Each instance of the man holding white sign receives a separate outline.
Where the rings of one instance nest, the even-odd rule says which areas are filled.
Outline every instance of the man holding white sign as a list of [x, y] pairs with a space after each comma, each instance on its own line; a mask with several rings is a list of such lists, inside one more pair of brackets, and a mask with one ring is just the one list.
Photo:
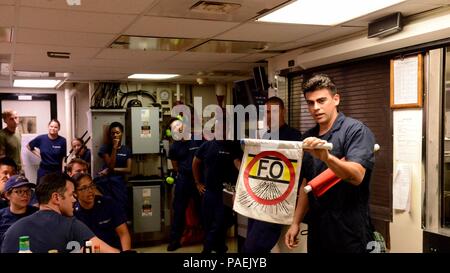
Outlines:
[[[283, 225], [249, 218], [248, 223], [247, 236], [242, 251], [245, 253], [270, 253], [271, 249], [275, 246], [280, 236]], [[284, 192], [288, 194], [292, 184], [288, 180], [294, 180], [295, 174], [293, 169], [291, 160], [286, 159], [276, 151], [272, 151], [260, 159], [259, 158], [256, 175], [253, 178], [265, 179], [270, 180], [268, 184], [272, 184], [276, 183], [281, 184], [291, 184]], [[267, 132], [263, 137], [265, 139], [294, 141], [300, 141], [301, 135], [299, 131], [286, 124], [285, 119], [285, 109], [283, 101], [277, 97], [271, 97], [266, 102], [266, 120], [268, 128], [275, 129]], [[253, 194], [253, 200], [258, 200], [257, 194]], [[262, 200], [259, 205], [272, 205], [270, 204], [265, 204]], [[275, 201], [279, 198], [272, 198], [271, 201]], [[284, 195], [279, 195], [280, 199]], [[252, 194], [251, 190], [247, 193]], [[289, 168], [293, 171], [288, 171]], [[281, 199], [279, 204], [282, 204]]]
[[[367, 244], [373, 240], [373, 231], [370, 223], [369, 208], [369, 190], [371, 173], [374, 165], [373, 149], [375, 142], [373, 133], [362, 122], [345, 116], [337, 110], [340, 98], [335, 85], [327, 75], [316, 75], [306, 82], [303, 90], [310, 114], [318, 124], [304, 134], [303, 144], [311, 147], [313, 149], [305, 149], [306, 153], [303, 159], [302, 174], [303, 178], [293, 222], [285, 236], [285, 243], [290, 248], [297, 247], [298, 241], [299, 226], [308, 212], [308, 253], [334, 253], [338, 252], [353, 253], [360, 253], [367, 252]], [[307, 195], [303, 190], [307, 182], [314, 178], [327, 168], [331, 169], [342, 181], [336, 184], [319, 198], [315, 198], [311, 193]], [[313, 148], [330, 141], [333, 145], [332, 151]]]

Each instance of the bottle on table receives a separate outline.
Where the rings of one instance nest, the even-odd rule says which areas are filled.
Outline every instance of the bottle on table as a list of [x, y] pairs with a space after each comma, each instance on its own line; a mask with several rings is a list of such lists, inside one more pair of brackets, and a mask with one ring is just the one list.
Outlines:
[[30, 249], [30, 245], [29, 236], [20, 236], [19, 239], [19, 252], [17, 253], [32, 253], [32, 251]]

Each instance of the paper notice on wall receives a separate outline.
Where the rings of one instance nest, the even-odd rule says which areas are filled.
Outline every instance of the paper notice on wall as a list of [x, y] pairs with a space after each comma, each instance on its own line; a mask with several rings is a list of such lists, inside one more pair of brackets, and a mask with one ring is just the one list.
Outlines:
[[412, 174], [412, 168], [411, 164], [399, 163], [397, 166], [394, 179], [393, 186], [393, 208], [398, 210], [402, 210], [408, 212], [410, 211], [411, 196]]
[[422, 110], [402, 110], [400, 111], [395, 111], [393, 121], [394, 119], [394, 144], [395, 160], [404, 163], [414, 163], [421, 160], [421, 150], [417, 147], [421, 147], [422, 135]]
[[413, 104], [418, 102], [418, 80], [417, 82], [418, 74], [418, 59], [417, 55], [412, 57], [396, 60], [394, 62], [394, 104]]

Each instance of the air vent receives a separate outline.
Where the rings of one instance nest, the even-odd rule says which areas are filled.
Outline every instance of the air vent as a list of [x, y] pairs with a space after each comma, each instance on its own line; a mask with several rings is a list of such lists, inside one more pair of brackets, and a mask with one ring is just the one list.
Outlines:
[[191, 11], [195, 12], [213, 14], [228, 14], [241, 7], [241, 5], [236, 3], [228, 3], [209, 1], [199, 1], [190, 8]]
[[70, 57], [70, 53], [66, 52], [49, 52], [51, 51], [47, 52], [47, 56], [51, 58], [62, 58], [69, 59]]

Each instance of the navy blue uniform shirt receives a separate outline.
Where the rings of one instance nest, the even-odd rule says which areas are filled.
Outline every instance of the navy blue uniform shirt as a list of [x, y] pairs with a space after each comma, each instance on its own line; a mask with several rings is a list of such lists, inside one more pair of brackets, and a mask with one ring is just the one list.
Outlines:
[[55, 139], [50, 139], [47, 134], [38, 136], [29, 142], [29, 145], [32, 150], [35, 148], [39, 148], [41, 157], [40, 168], [46, 169], [54, 171], [62, 171], [62, 159], [66, 156], [67, 152], [67, 147], [66, 140], [63, 136], [59, 136]]
[[32, 214], [17, 221], [6, 231], [1, 249], [1, 253], [17, 253], [19, 250], [19, 236], [30, 236], [30, 250], [35, 253], [46, 253], [50, 250], [55, 249], [60, 253], [73, 251], [74, 245], [73, 241], [81, 247], [85, 241], [92, 239], [95, 235], [86, 225], [74, 217], [66, 217], [52, 210], [40, 210]]
[[10, 226], [20, 219], [24, 217], [32, 214], [37, 211], [38, 211], [38, 208], [33, 206], [27, 206], [26, 211], [25, 213], [21, 214], [15, 214], [10, 211], [10, 207], [6, 207], [0, 210], [0, 246], [2, 242], [4, 234]]
[[264, 134], [263, 139], [279, 140], [296, 141], [300, 141], [301, 139], [301, 133], [297, 130], [291, 127], [286, 124], [283, 124], [279, 129], [278, 131], [274, 131], [273, 133], [269, 131]]
[[85, 224], [93, 231], [95, 235], [108, 244], [116, 248], [121, 249], [120, 239], [115, 230], [119, 226], [126, 223], [126, 218], [121, 208], [117, 206], [111, 198], [104, 196], [95, 196], [94, 207], [91, 209], [83, 209], [77, 201], [74, 206], [74, 216]]
[[[121, 145], [117, 151], [116, 154], [116, 160], [115, 167], [118, 168], [126, 168], [127, 166], [127, 161], [131, 156], [131, 151], [127, 146], [123, 145]], [[102, 159], [105, 154], [107, 154], [111, 156], [112, 152], [112, 145], [106, 144], [105, 144], [100, 147], [98, 154]], [[106, 163], [103, 168], [107, 168]]]
[[207, 190], [216, 191], [221, 191], [223, 188], [223, 183], [229, 183], [236, 184], [238, 172], [234, 165], [234, 159], [241, 159], [237, 142], [221, 140], [212, 140], [204, 143], [201, 146], [197, 151], [195, 156], [201, 160], [204, 167], [203, 170], [203, 177], [205, 177], [205, 181], [201, 181], [206, 185]]
[[[339, 158], [345, 157], [347, 161], [359, 163], [366, 169], [365, 175], [360, 185], [355, 186], [346, 181], [342, 181], [335, 185], [318, 199], [309, 193], [309, 205], [308, 252], [365, 252], [367, 243], [372, 239], [372, 232], [370, 227], [368, 202], [371, 173], [374, 165], [374, 157], [373, 152], [375, 141], [373, 133], [360, 121], [346, 117], [343, 113], [339, 113], [337, 118], [332, 127], [325, 135], [319, 136], [319, 125], [305, 132], [304, 137], [317, 137], [333, 144], [331, 154]], [[305, 153], [302, 169], [305, 173], [305, 178], [309, 181], [328, 168], [324, 162]]]
[[173, 142], [169, 149], [168, 158], [174, 161], [177, 161], [178, 165], [178, 179], [183, 180], [189, 181], [193, 182], [192, 167], [192, 163], [194, 156], [196, 152], [200, 147], [203, 142], [202, 140], [188, 140], [186, 141], [177, 141]]

